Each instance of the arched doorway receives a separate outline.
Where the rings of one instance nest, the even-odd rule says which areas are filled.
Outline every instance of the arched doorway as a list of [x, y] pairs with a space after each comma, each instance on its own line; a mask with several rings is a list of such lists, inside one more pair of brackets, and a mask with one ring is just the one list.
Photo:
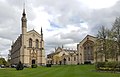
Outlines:
[[36, 62], [34, 58], [32, 61], [32, 64], [35, 64]]

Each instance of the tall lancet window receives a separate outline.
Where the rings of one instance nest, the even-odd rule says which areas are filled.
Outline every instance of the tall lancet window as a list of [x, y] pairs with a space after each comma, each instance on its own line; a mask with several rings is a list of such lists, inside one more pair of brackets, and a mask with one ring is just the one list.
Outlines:
[[36, 39], [36, 48], [39, 48], [39, 41], [40, 40]]
[[32, 39], [30, 37], [29, 42], [29, 47], [32, 47]]

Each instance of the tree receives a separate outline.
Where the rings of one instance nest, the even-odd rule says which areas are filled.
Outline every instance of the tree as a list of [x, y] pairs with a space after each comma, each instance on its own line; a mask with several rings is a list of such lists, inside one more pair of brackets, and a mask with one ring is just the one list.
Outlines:
[[[119, 54], [120, 55], [120, 16], [118, 19], [117, 17], [112, 27], [112, 29], [114, 41], [116, 41], [117, 45], [117, 52], [116, 54], [117, 58]], [[118, 57], [117, 59], [118, 62]]]
[[0, 65], [6, 65], [7, 63], [5, 59], [6, 58], [0, 58]]
[[98, 47], [97, 46], [97, 50], [96, 54], [97, 52], [101, 53], [101, 58], [104, 54], [105, 60], [106, 62], [107, 60], [107, 55], [108, 53], [106, 48], [107, 42], [107, 29], [103, 26], [102, 25], [99, 31], [98, 30], [97, 39], [98, 37], [97, 41]]
[[114, 59], [116, 59], [116, 54], [117, 44], [113, 37], [113, 33], [112, 30], [108, 30], [107, 33], [107, 45], [106, 46], [107, 50], [106, 50], [108, 53], [108, 57]]

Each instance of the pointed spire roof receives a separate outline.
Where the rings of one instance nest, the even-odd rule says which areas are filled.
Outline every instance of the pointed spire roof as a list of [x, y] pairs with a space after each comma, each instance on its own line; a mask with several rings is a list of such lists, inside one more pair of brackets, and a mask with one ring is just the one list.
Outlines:
[[26, 16], [25, 9], [24, 7], [23, 12], [22, 16], [23, 15], [24, 18]]
[[41, 28], [41, 35], [43, 35], [42, 26]]
[[21, 15], [26, 16], [25, 9], [25, 3], [24, 1], [23, 10], [23, 14]]

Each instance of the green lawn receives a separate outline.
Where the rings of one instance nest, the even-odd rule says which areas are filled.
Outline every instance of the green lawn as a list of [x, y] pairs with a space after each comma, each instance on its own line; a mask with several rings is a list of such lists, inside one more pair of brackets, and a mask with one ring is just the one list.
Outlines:
[[21, 71], [17, 71], [16, 69], [12, 68], [0, 69], [0, 77], [120, 77], [120, 73], [114, 73], [100, 72], [96, 72], [93, 65], [68, 65], [70, 66], [66, 65], [64, 66], [53, 66], [50, 68], [44, 67], [32, 68], [34, 69], [30, 68], [25, 68], [25, 69]]

